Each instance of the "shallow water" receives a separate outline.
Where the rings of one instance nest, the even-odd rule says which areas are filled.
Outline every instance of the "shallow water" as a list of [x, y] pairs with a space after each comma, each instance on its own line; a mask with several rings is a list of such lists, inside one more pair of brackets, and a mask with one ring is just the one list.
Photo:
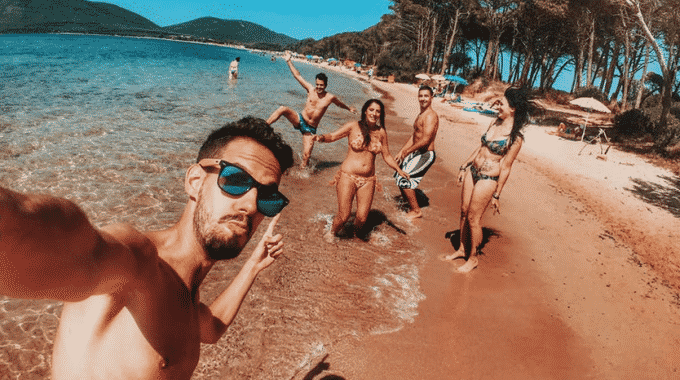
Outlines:
[[[144, 230], [165, 228], [178, 219], [185, 203], [182, 178], [206, 135], [215, 127], [249, 114], [265, 118], [281, 104], [302, 110], [306, 93], [290, 74], [284, 61], [224, 47], [157, 40], [90, 36], [0, 35], [0, 185], [19, 191], [48, 193], [70, 199], [81, 205], [96, 226], [124, 221]], [[218, 344], [205, 347], [194, 378], [301, 378], [319, 355], [329, 351], [340, 339], [359, 339], [364, 335], [391, 332], [412, 321], [422, 296], [418, 288], [418, 272], [424, 256], [408, 238], [408, 227], [396, 206], [389, 170], [379, 162], [378, 175], [386, 190], [375, 195], [372, 217], [375, 228], [368, 242], [345, 238], [336, 245], [323, 244], [320, 239], [336, 210], [334, 188], [327, 185], [345, 154], [346, 142], [318, 145], [313, 155], [313, 171], [292, 170], [283, 178], [281, 189], [292, 200], [276, 230], [285, 236], [286, 255], [259, 277], [233, 325]], [[62, 304], [51, 301], [26, 301], [1, 297], [0, 302], [0, 377], [26, 375], [48, 378], [51, 347]], [[374, 94], [366, 84], [328, 71], [329, 90], [357, 109]], [[204, 303], [216, 296], [236, 273], [245, 257], [219, 264], [210, 273], [201, 290]], [[320, 125], [320, 133], [332, 131], [356, 116], [332, 105]], [[298, 153], [302, 149], [299, 135], [285, 120], [273, 124]], [[225, 70], [235, 56], [241, 56], [239, 80], [229, 82]], [[312, 81], [319, 68], [295, 63], [303, 76]]]

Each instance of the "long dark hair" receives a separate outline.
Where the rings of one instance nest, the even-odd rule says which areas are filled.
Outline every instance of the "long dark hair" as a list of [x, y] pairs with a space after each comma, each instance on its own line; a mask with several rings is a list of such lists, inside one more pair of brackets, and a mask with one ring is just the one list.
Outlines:
[[508, 105], [515, 110], [513, 125], [510, 135], [510, 144], [514, 143], [515, 139], [519, 137], [523, 138], [521, 131], [528, 121], [530, 112], [532, 108], [532, 105], [529, 99], [528, 89], [524, 88], [511, 87], [505, 90], [504, 95], [508, 102]]
[[358, 124], [359, 124], [362, 134], [364, 138], [364, 146], [368, 146], [370, 142], [370, 137], [369, 128], [366, 122], [366, 112], [369, 106], [374, 103], [379, 105], [381, 110], [380, 113], [380, 118], [378, 126], [381, 128], [385, 128], [385, 107], [383, 103], [378, 99], [371, 99], [366, 101], [362, 108], [361, 113], [361, 119]]

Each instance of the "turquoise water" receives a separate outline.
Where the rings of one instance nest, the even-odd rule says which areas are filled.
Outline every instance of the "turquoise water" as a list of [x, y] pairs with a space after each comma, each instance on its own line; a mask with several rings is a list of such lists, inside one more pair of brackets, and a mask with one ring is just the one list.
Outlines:
[[[131, 222], [141, 227], [163, 224], [174, 218], [173, 212], [185, 202], [172, 194], [181, 194], [178, 181], [209, 131], [230, 121], [249, 115], [266, 118], [281, 104], [302, 110], [306, 93], [290, 73], [284, 61], [271, 62], [270, 57], [225, 47], [160, 40], [89, 36], [45, 35], [0, 35], [0, 183], [20, 191], [47, 192], [72, 199], [97, 216], [97, 223]], [[359, 108], [368, 95], [367, 86], [330, 71], [329, 88], [347, 103]], [[353, 117], [347, 111], [331, 106], [320, 127], [322, 132], [334, 129]], [[295, 150], [299, 152], [299, 136], [282, 120], [276, 126]], [[237, 56], [241, 56], [240, 75], [238, 81], [229, 81], [226, 72], [229, 62]], [[319, 68], [297, 63], [302, 75], [312, 81]], [[121, 206], [121, 199], [133, 207]], [[115, 214], [106, 212], [116, 207]]]
[[[82, 207], [95, 225], [125, 222], [144, 230], [166, 228], [178, 219], [186, 203], [183, 180], [186, 168], [193, 162], [200, 144], [212, 129], [249, 114], [266, 119], [281, 104], [301, 111], [307, 95], [281, 59], [272, 62], [270, 57], [225, 47], [148, 39], [63, 35], [0, 35], [0, 185], [19, 191], [45, 193], [70, 199]], [[402, 230], [377, 226], [371, 242], [347, 239], [334, 247], [322, 244], [320, 238], [336, 210], [335, 189], [326, 184], [346, 154], [346, 141], [317, 146], [311, 162], [318, 167], [310, 173], [293, 171], [282, 178], [282, 190], [292, 200], [276, 229], [285, 236], [287, 254], [258, 278], [230, 330], [217, 345], [205, 346], [194, 379], [254, 378], [263, 379], [301, 377], [341, 339], [360, 339], [362, 335], [396, 331], [414, 319], [422, 295], [418, 289], [418, 272], [423, 253], [414, 248]], [[18, 300], [0, 296], [0, 378], [48, 378], [52, 344], [61, 308], [60, 302], [45, 300]], [[359, 110], [364, 101], [376, 95], [367, 84], [328, 70], [330, 91]], [[211, 301], [235, 275], [247, 254], [232, 262], [218, 263], [201, 286], [201, 296]], [[318, 128], [324, 134], [358, 117], [332, 105]], [[374, 199], [373, 208], [388, 221], [399, 216], [387, 181], [385, 191]], [[297, 152], [301, 151], [300, 135], [283, 119], [273, 125]], [[231, 60], [241, 56], [239, 80], [230, 81], [226, 71]], [[322, 68], [295, 62], [302, 75], [310, 82]], [[391, 181], [391, 173], [382, 162], [377, 168], [380, 179]]]

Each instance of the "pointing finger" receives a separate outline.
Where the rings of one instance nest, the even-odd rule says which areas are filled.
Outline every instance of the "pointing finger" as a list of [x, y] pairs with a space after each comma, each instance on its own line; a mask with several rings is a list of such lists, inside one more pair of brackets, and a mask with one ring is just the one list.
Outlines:
[[265, 231], [265, 236], [273, 236], [273, 232], [274, 228], [278, 222], [279, 218], [281, 217], [281, 213], [279, 213], [271, 220], [266, 232]]

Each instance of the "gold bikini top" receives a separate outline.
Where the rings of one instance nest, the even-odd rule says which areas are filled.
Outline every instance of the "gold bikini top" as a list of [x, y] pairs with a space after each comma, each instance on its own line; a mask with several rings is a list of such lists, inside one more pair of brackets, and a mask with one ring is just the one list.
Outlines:
[[368, 151], [374, 154], [380, 153], [382, 149], [382, 145], [380, 141], [373, 138], [371, 140], [368, 147], [364, 147], [364, 139], [363, 134], [359, 134], [355, 139], [350, 142], [350, 147], [355, 151]]

